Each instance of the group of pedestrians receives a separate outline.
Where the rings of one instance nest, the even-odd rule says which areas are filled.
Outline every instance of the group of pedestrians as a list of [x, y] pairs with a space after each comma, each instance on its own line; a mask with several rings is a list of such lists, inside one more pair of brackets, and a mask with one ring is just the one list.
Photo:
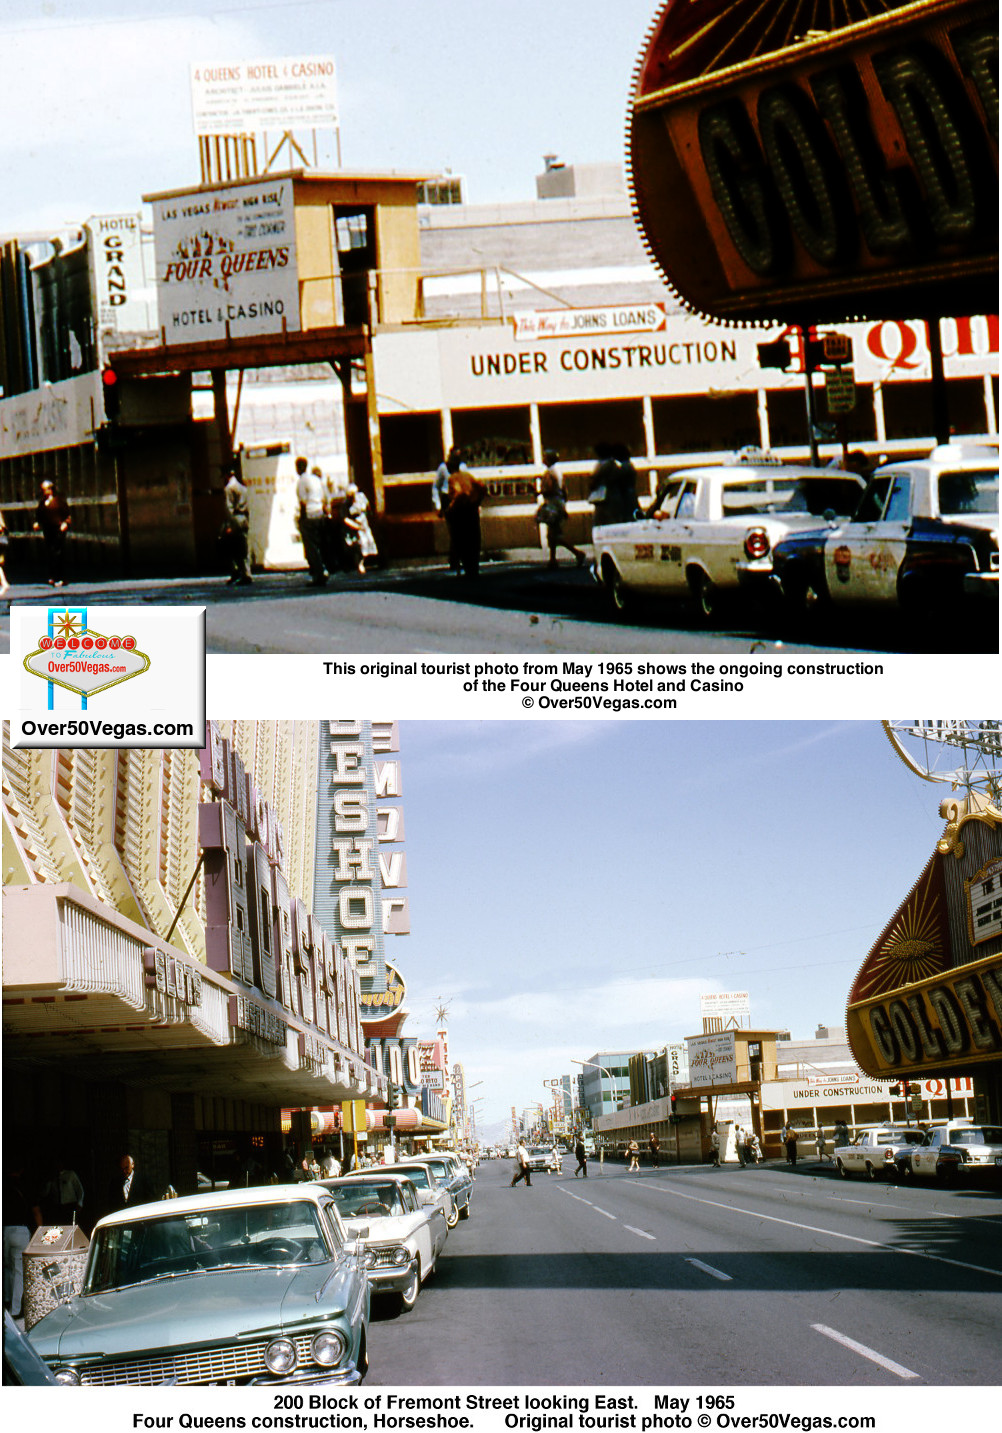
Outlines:
[[[361, 577], [379, 553], [372, 529], [367, 496], [352, 482], [341, 487], [303, 456], [295, 459], [298, 524], [312, 585], [324, 586], [333, 573], [356, 571]], [[482, 547], [481, 510], [489, 490], [469, 469], [463, 451], [453, 446], [435, 473], [431, 494], [432, 506], [448, 528], [449, 566], [454, 573], [472, 578], [479, 577]], [[590, 479], [588, 498], [596, 525], [630, 520], [637, 512], [637, 474], [626, 446], [599, 442], [594, 449], [596, 463]], [[216, 542], [230, 586], [251, 586], [249, 489], [243, 480], [238, 457], [225, 466], [225, 513]], [[586, 551], [567, 540], [568, 494], [555, 449], [543, 451], [544, 470], [538, 481], [535, 518], [549, 553], [548, 568], [557, 568], [560, 549], [566, 550], [579, 568], [586, 562]], [[67, 579], [66, 557], [73, 516], [68, 501], [50, 477], [41, 481], [32, 529], [42, 536], [48, 585], [65, 587]], [[11, 536], [0, 512], [0, 596], [8, 590], [7, 555]]]
[[366, 574], [366, 563], [379, 555], [371, 527], [367, 497], [353, 482], [339, 488], [317, 465], [310, 467], [306, 458], [296, 458], [298, 522], [312, 585], [324, 586], [330, 576], [339, 571], [355, 571], [360, 577]]
[[[762, 1162], [763, 1155], [758, 1135], [754, 1130], [738, 1125], [734, 1129], [735, 1152], [737, 1157], [739, 1168], [744, 1168], [748, 1165]], [[718, 1128], [714, 1124], [710, 1134], [710, 1163], [719, 1169], [721, 1162], [721, 1143]]]
[[432, 487], [432, 506], [447, 526], [449, 565], [454, 574], [476, 579], [479, 575], [482, 543], [480, 510], [488, 490], [469, 470], [461, 449], [453, 447], [437, 470]]
[[[469, 577], [479, 576], [482, 541], [480, 511], [488, 490], [468, 469], [465, 453], [454, 445], [436, 471], [431, 490], [432, 506], [448, 527], [449, 564], [452, 572]], [[591, 476], [587, 500], [593, 508], [594, 524], [630, 521], [636, 515], [638, 475], [625, 445], [600, 443], [595, 446], [596, 465]], [[543, 451], [544, 470], [537, 484], [538, 504], [534, 515], [549, 552], [548, 568], [557, 568], [559, 550], [566, 550], [579, 568], [586, 562], [586, 552], [569, 541], [564, 533], [569, 519], [567, 488], [556, 450], [549, 448]]]

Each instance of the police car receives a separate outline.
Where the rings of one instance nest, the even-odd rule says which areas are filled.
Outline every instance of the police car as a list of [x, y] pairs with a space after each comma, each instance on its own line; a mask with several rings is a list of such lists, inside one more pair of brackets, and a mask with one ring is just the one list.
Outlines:
[[634, 593], [693, 598], [700, 617], [707, 623], [718, 617], [722, 605], [737, 592], [740, 572], [751, 570], [767, 578], [771, 573], [774, 545], [791, 533], [848, 516], [857, 507], [864, 485], [857, 475], [837, 470], [788, 465], [757, 450], [741, 452], [728, 464], [695, 468], [674, 473], [646, 513], [631, 521], [593, 528], [594, 574], [617, 610], [625, 611]]
[[774, 571], [786, 608], [802, 618], [830, 606], [858, 607], [883, 604], [934, 616], [959, 599], [987, 599], [998, 605], [999, 454], [988, 447], [947, 443], [936, 447], [927, 459], [886, 464], [874, 471], [852, 520], [835, 527], [790, 535], [774, 551]]

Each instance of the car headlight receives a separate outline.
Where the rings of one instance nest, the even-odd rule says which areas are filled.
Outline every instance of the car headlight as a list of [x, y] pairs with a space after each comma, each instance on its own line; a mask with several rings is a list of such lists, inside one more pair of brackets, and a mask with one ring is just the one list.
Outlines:
[[265, 1351], [264, 1357], [265, 1365], [269, 1372], [275, 1375], [283, 1375], [289, 1373], [296, 1367], [297, 1357], [295, 1346], [292, 1341], [286, 1338], [278, 1338], [269, 1343]]
[[68, 1367], [63, 1369], [54, 1370], [54, 1376], [57, 1383], [65, 1385], [78, 1386], [81, 1382], [79, 1373], [73, 1368]]
[[374, 1249], [366, 1247], [362, 1253], [361, 1260], [364, 1268], [371, 1268], [375, 1266], [376, 1260], [376, 1255]]
[[403, 1246], [395, 1248], [392, 1252], [392, 1260], [395, 1265], [402, 1266], [410, 1262], [410, 1254], [408, 1249]]
[[314, 1362], [322, 1366], [329, 1367], [334, 1366], [341, 1362], [347, 1350], [347, 1342], [341, 1334], [335, 1331], [323, 1331], [312, 1338], [311, 1351]]

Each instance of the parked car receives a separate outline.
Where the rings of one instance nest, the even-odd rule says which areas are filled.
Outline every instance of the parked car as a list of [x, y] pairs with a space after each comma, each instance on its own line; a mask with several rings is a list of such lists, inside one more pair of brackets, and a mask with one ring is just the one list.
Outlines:
[[772, 550], [781, 539], [800, 529], [816, 529], [821, 521], [849, 515], [857, 506], [864, 484], [857, 475], [829, 469], [786, 465], [757, 452], [739, 455], [732, 464], [691, 469], [674, 474], [646, 513], [634, 520], [593, 529], [594, 573], [617, 610], [624, 611], [635, 593], [692, 598], [702, 619], [708, 623], [718, 617], [722, 604], [737, 593], [740, 572], [750, 569], [764, 579], [772, 574]]
[[984, 598], [998, 608], [999, 454], [987, 448], [950, 444], [937, 446], [927, 459], [886, 464], [874, 471], [852, 519], [837, 526], [790, 534], [775, 546], [774, 578], [788, 613], [801, 619], [816, 617], [829, 609], [881, 606], [933, 616], [953, 609], [966, 598]]
[[473, 1187], [473, 1177], [464, 1161], [457, 1156], [444, 1152], [436, 1152], [420, 1156], [409, 1156], [399, 1162], [405, 1165], [415, 1162], [423, 1163], [431, 1168], [439, 1179], [449, 1190], [456, 1210], [456, 1219], [469, 1219], [471, 1211], [471, 1199]]
[[956, 1175], [967, 1177], [992, 1173], [1002, 1176], [1002, 1127], [953, 1122], [930, 1131], [923, 1143], [912, 1151], [908, 1169], [902, 1171], [907, 1176], [934, 1178], [946, 1178]]
[[49, 1367], [41, 1358], [31, 1342], [16, 1324], [9, 1311], [4, 1310], [3, 1321], [3, 1366], [2, 1381], [4, 1386], [57, 1386], [57, 1380]]
[[[459, 1213], [452, 1195], [445, 1183], [424, 1162], [414, 1161], [378, 1166], [376, 1172], [401, 1174], [409, 1178], [419, 1191], [419, 1200], [422, 1204], [436, 1205], [441, 1209], [449, 1229], [454, 1228], [458, 1222]], [[349, 1178], [366, 1177], [374, 1171], [367, 1170], [354, 1172], [344, 1177]]]
[[128, 1208], [98, 1221], [93, 1233], [81, 1293], [43, 1318], [30, 1331], [29, 1337], [60, 1383], [105, 1386], [176, 1384], [268, 1386], [358, 1384], [366, 1372], [370, 1293], [359, 1245], [347, 1235], [331, 1193], [314, 1183], [295, 1186], [269, 1186], [197, 1195]]
[[331, 1192], [349, 1235], [365, 1244], [363, 1263], [374, 1294], [388, 1293], [395, 1296], [402, 1311], [410, 1310], [416, 1302], [421, 1287], [434, 1270], [448, 1233], [445, 1216], [439, 1205], [421, 1204], [415, 1184], [403, 1174], [382, 1173], [377, 1168], [363, 1178], [350, 1176], [323, 1180], [322, 1185]]
[[836, 1147], [833, 1151], [833, 1158], [840, 1176], [846, 1178], [852, 1173], [863, 1173], [870, 1179], [877, 1179], [880, 1175], [893, 1176], [898, 1172], [897, 1160], [900, 1150], [922, 1143], [925, 1133], [916, 1126], [910, 1127], [886, 1126], [860, 1132], [849, 1144]]

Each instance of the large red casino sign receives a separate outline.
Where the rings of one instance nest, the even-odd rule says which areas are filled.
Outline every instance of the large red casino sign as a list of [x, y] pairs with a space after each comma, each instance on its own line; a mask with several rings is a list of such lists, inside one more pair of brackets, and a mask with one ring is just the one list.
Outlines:
[[927, 0], [927, 4], [848, 0], [844, 10], [855, 22], [823, 33], [808, 28], [818, 7], [796, 0], [667, 0], [638, 67], [630, 115], [631, 174], [636, 210], [654, 258], [691, 307], [716, 318], [824, 322], [867, 316], [900, 317], [994, 311], [997, 291], [998, 221], [998, 8], [981, 0]]

